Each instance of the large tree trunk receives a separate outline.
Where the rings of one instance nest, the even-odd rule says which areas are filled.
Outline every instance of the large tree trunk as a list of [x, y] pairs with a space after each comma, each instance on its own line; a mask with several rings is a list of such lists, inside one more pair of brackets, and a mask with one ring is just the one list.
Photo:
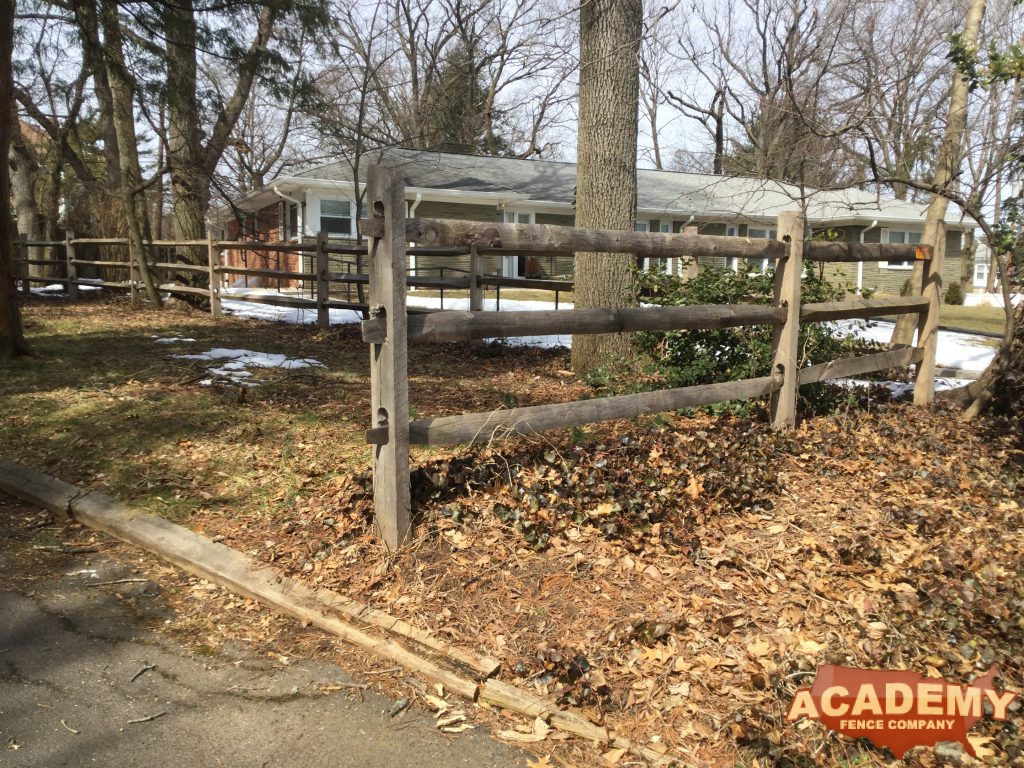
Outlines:
[[[935, 192], [927, 211], [922, 242], [933, 246], [936, 263], [941, 264], [945, 249], [945, 229], [943, 225], [948, 206], [948, 200], [943, 194], [955, 183], [956, 175], [963, 158], [965, 141], [967, 134], [968, 102], [970, 83], [968, 77], [957, 68], [953, 77], [947, 121], [933, 179]], [[985, 0], [971, 0], [966, 16], [962, 38], [964, 46], [970, 50], [976, 49], [985, 9]], [[916, 315], [908, 314], [899, 316], [890, 342], [891, 346], [912, 344], [918, 319]], [[915, 261], [911, 276], [912, 295], [921, 295], [925, 262]]]
[[[0, 359], [6, 359], [30, 353], [23, 332], [15, 284], [14, 260], [15, 252], [15, 225], [11, 215], [9, 205], [5, 203], [0, 209]], [[14, 0], [0, 0], [0, 105], [11, 105], [13, 101], [13, 81], [12, 62], [15, 4]], [[10, 119], [0, 120], [0, 155], [5, 161], [0, 163], [0, 200], [9, 201], [11, 192], [10, 166], [5, 160], [8, 156], [14, 124]]]
[[148, 230], [148, 220], [143, 189], [134, 114], [134, 84], [125, 63], [117, 0], [102, 0], [101, 19], [105, 45], [105, 59], [112, 97], [112, 116], [119, 146], [120, 194], [128, 227], [129, 251], [130, 259], [137, 267], [147, 296], [154, 305], [161, 306], [161, 299], [148, 265], [147, 242], [151, 240]]
[[167, 155], [170, 168], [174, 227], [174, 238], [185, 240], [202, 239], [205, 235], [205, 217], [208, 209], [210, 180], [207, 175], [205, 157], [200, 140], [199, 107], [197, 97], [197, 70], [196, 49], [197, 27], [192, 0], [163, 4], [163, 18], [166, 41], [165, 53], [167, 66]]
[[[581, 6], [579, 111], [576, 224], [581, 227], [632, 230], [635, 222], [637, 185], [636, 171], [639, 89], [639, 51], [643, 11], [642, 0], [593, 0]], [[575, 303], [578, 308], [628, 306], [636, 302], [632, 279], [633, 257], [628, 254], [578, 253], [575, 261]], [[632, 351], [628, 336], [621, 334], [579, 335], [573, 338], [572, 361], [575, 372], [580, 373], [612, 362], [617, 356], [626, 356]]]
[[[16, 113], [12, 117], [9, 157], [11, 165], [11, 190], [17, 222], [17, 233], [25, 235], [29, 240], [40, 240], [40, 216], [35, 191], [35, 178], [39, 171], [38, 164], [31, 149], [25, 141]], [[43, 266], [32, 265], [29, 269], [29, 273], [36, 276], [53, 276]], [[32, 259], [42, 259], [41, 248], [31, 248], [28, 255]]]

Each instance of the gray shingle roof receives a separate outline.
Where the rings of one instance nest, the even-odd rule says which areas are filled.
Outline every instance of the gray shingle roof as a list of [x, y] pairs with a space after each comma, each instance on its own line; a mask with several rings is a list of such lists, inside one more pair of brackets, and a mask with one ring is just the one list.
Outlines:
[[[373, 152], [364, 157], [360, 175], [364, 181], [367, 166], [378, 161], [402, 171], [409, 187], [470, 192], [508, 193], [510, 197], [524, 197], [530, 201], [572, 205], [576, 181], [575, 163], [453, 154], [430, 151], [392, 148], [379, 153]], [[782, 210], [795, 210], [802, 195], [798, 186], [763, 179], [640, 169], [638, 173], [638, 208], [646, 214], [671, 213], [677, 218], [692, 215], [701, 219], [757, 220], [774, 219]], [[851, 188], [843, 190], [805, 190], [811, 222], [857, 218], [869, 220], [923, 222], [926, 207], [922, 204], [876, 196], [873, 192]], [[290, 175], [294, 177], [349, 182], [353, 174], [347, 161], [340, 161], [315, 166]], [[945, 219], [951, 224], [961, 224], [960, 213], [952, 206]]]

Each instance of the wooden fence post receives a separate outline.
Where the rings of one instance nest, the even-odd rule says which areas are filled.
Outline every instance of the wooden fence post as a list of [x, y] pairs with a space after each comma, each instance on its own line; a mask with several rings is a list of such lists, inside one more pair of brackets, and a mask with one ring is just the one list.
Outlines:
[[212, 231], [208, 228], [207, 238], [208, 260], [208, 267], [210, 308], [211, 316], [216, 318], [222, 316], [220, 293], [219, 252], [214, 241]]
[[781, 212], [778, 218], [777, 237], [789, 244], [788, 255], [777, 260], [774, 292], [776, 305], [787, 309], [784, 324], [775, 327], [773, 334], [773, 372], [780, 372], [784, 375], [781, 388], [773, 393], [771, 399], [771, 415], [773, 427], [780, 429], [789, 429], [796, 425], [796, 405], [799, 383], [799, 347], [798, 343], [799, 329], [801, 281], [806, 219], [802, 212]]
[[937, 339], [942, 297], [942, 273], [946, 244], [946, 227], [945, 222], [940, 221], [934, 234], [933, 251], [931, 260], [923, 264], [922, 297], [928, 300], [927, 310], [920, 315], [918, 325], [917, 342], [916, 346], [925, 348], [922, 362], [916, 366], [914, 390], [914, 405], [930, 405], [934, 399], [934, 383], [936, 367]]
[[30, 295], [31, 291], [31, 284], [29, 278], [31, 275], [31, 266], [28, 262], [29, 256], [29, 250], [27, 242], [27, 235], [23, 233], [19, 233], [18, 238], [20, 264], [20, 269], [16, 272], [22, 278], [21, 288], [23, 295]]
[[329, 269], [329, 260], [326, 248], [328, 237], [328, 232], [322, 230], [317, 233], [316, 250], [316, 291], [317, 325], [320, 330], [329, 329], [330, 323], [328, 302], [330, 285], [327, 276]]
[[[483, 276], [483, 271], [482, 267], [483, 261], [475, 245], [471, 247], [470, 254], [469, 269], [470, 273], [469, 277], [470, 297], [469, 307], [470, 311], [482, 311], [484, 307], [484, 295], [481, 280]], [[556, 295], [556, 306], [557, 304], [557, 293]]]
[[140, 269], [138, 264], [132, 253], [132, 248], [129, 243], [128, 250], [129, 278], [130, 300], [131, 307], [137, 309], [141, 307], [141, 298], [139, 290], [139, 285], [141, 280]]
[[374, 446], [374, 504], [376, 525], [387, 547], [393, 551], [407, 541], [411, 531], [411, 511], [409, 457], [409, 406], [407, 361], [406, 248], [404, 178], [395, 170], [373, 165], [369, 169], [366, 191], [370, 216], [383, 221], [383, 237], [370, 237], [368, 259], [369, 289], [369, 313], [372, 318], [385, 318], [387, 335], [382, 343], [371, 345], [371, 390], [372, 428], [387, 428], [387, 442]]
[[78, 282], [76, 258], [74, 239], [74, 231], [67, 230], [65, 236], [65, 252], [67, 285], [69, 300], [74, 301], [78, 299]]

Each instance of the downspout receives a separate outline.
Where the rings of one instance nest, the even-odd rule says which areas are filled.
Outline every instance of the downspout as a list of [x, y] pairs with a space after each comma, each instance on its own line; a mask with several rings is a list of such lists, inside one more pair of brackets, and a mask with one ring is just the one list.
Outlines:
[[[857, 291], [858, 295], [862, 294], [863, 286], [863, 272], [864, 264], [863, 260], [858, 262], [857, 285]], [[866, 232], [877, 227], [878, 223], [878, 219], [872, 221], [871, 225], [862, 230], [860, 234], [860, 243], [864, 245], [865, 239], [864, 237]]]
[[[413, 201], [408, 210], [408, 218], [410, 219], [414, 218], [417, 207], [422, 200], [422, 193], [417, 192]], [[410, 257], [410, 265], [411, 271], [414, 276], [417, 274], [417, 255], [413, 254]]]

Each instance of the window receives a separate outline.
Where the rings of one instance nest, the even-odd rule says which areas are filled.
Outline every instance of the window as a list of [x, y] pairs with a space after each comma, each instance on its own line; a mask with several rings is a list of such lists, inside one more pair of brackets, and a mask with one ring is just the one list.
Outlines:
[[291, 238], [296, 239], [300, 237], [299, 226], [299, 205], [294, 203], [288, 205], [287, 214], [286, 239]]
[[[882, 228], [880, 242], [892, 244], [916, 244], [921, 242], [921, 233], [901, 230], [894, 230]], [[914, 260], [913, 258], [900, 260], [880, 262], [879, 266], [883, 268], [894, 269], [912, 269]]]
[[348, 236], [352, 235], [351, 202], [346, 200], [321, 199], [320, 204], [320, 230], [334, 236]]
[[[654, 226], [654, 221], [635, 221], [635, 231], [642, 232], [650, 232], [671, 233], [671, 222], [658, 222], [657, 227]], [[664, 271], [668, 271], [669, 263], [669, 259], [667, 258], [637, 258], [637, 266], [644, 271], [651, 271], [652, 267]]]
[[[524, 255], [508, 255], [502, 254], [500, 258], [500, 275], [504, 277], [522, 277], [526, 274], [527, 260]], [[531, 212], [512, 211], [506, 210], [500, 213], [503, 223], [513, 224], [535, 224], [535, 214]]]
[[972, 283], [974, 288], [984, 290], [988, 284], [988, 278], [990, 266], [988, 254], [988, 250], [979, 248], [974, 258], [973, 277]]
[[[755, 239], [769, 239], [773, 240], [777, 238], [777, 230], [774, 228], [748, 228], [748, 238]], [[760, 271], [765, 272], [770, 268], [774, 268], [775, 264], [775, 259], [763, 258], [758, 266], [756, 260], [747, 260], [748, 269], [754, 269], [759, 267]]]
[[[766, 228], [748, 227], [746, 233], [747, 239], [774, 239], [778, 236], [775, 228]], [[765, 258], [760, 260], [745, 259], [747, 269], [765, 271], [774, 265], [774, 260]], [[726, 268], [739, 272], [741, 259], [737, 257], [726, 257]], [[739, 228], [735, 225], [726, 225], [726, 236], [733, 237], [739, 236]]]

